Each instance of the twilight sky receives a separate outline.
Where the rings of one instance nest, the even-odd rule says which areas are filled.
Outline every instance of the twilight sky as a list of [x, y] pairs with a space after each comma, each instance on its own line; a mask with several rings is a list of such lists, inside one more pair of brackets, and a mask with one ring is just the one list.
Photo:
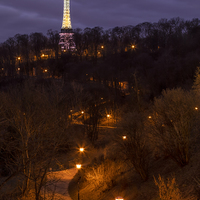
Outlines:
[[[105, 29], [112, 28], [116, 26], [136, 25], [143, 22], [157, 22], [162, 18], [170, 19], [174, 17], [179, 17], [188, 20], [195, 18], [200, 18], [200, 0], [71, 0], [71, 12], [72, 28], [80, 28], [100, 26]], [[0, 0], [0, 43], [13, 36], [18, 33], [21, 34], [28, 34], [34, 32], [41, 32], [46, 34], [49, 29], [60, 31], [62, 23], [63, 5], [63, 0]]]

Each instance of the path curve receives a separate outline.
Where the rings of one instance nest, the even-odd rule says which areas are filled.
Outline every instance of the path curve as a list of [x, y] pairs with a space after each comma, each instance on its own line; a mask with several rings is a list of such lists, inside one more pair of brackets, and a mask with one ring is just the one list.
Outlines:
[[70, 182], [73, 178], [77, 172], [77, 170], [76, 168], [72, 168], [70, 169], [60, 171], [50, 172], [49, 171], [48, 177], [48, 181], [47, 186], [45, 190], [45, 196], [48, 197], [52, 197], [52, 194], [54, 194], [54, 199], [65, 200], [72, 200], [70, 197], [69, 193], [68, 195], [68, 187]]

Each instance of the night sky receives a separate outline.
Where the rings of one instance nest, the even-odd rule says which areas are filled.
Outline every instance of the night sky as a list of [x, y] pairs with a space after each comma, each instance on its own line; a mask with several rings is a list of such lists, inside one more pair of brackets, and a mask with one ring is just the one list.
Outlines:
[[[105, 29], [112, 28], [117, 26], [136, 25], [143, 22], [157, 22], [162, 18], [170, 19], [174, 17], [179, 17], [188, 20], [195, 18], [200, 18], [200, 0], [71, 0], [71, 12], [72, 28], [80, 28], [100, 26]], [[0, 43], [13, 36], [18, 33], [21, 34], [28, 34], [34, 32], [41, 32], [46, 34], [49, 29], [60, 31], [62, 23], [63, 5], [63, 0], [0, 0]]]

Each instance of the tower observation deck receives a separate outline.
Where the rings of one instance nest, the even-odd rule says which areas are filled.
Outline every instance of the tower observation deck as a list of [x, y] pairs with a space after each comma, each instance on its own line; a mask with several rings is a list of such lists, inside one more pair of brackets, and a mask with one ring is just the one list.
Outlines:
[[64, 1], [63, 18], [61, 31], [59, 35], [60, 35], [60, 39], [59, 43], [61, 47], [61, 51], [64, 52], [68, 50], [72, 50], [75, 49], [75, 44], [73, 40], [73, 34], [74, 34], [72, 30], [71, 22], [70, 11], [70, 0], [64, 0]]

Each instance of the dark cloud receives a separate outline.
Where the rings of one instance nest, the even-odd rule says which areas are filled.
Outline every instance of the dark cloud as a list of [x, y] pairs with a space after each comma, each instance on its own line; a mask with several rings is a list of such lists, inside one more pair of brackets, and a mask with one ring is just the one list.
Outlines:
[[[157, 22], [160, 18], [165, 18], [169, 19], [175, 17], [179, 17], [185, 19], [199, 18], [200, 0], [126, 0], [71, 0], [71, 8], [72, 28], [81, 28], [99, 26], [103, 27], [106, 29], [117, 26], [134, 25], [144, 22]], [[62, 23], [63, 1], [64, 0], [2, 0], [0, 2], [0, 25], [1, 29], [0, 34], [0, 42], [2, 42], [18, 33], [21, 34], [28, 34], [32, 32], [42, 32], [46, 35], [47, 29], [60, 30]]]

